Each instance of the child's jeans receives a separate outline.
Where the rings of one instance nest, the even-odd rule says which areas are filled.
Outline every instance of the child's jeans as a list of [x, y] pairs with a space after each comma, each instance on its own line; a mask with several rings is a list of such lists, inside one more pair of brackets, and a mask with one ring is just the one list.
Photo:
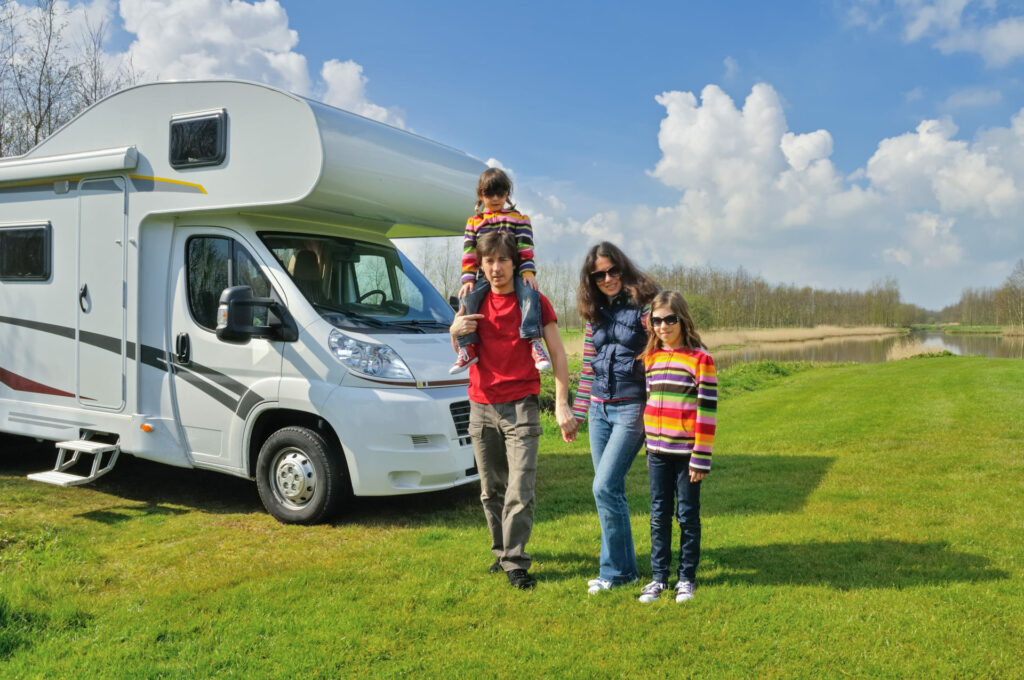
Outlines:
[[[538, 339], [542, 337], [541, 322], [541, 309], [539, 293], [525, 284], [520, 275], [515, 274], [515, 291], [519, 304], [522, 318], [520, 328], [520, 337], [526, 339]], [[466, 314], [477, 314], [481, 304], [491, 290], [489, 284], [483, 276], [477, 278], [473, 290], [465, 295], [462, 301]], [[480, 339], [478, 333], [474, 332], [456, 338], [457, 346], [462, 347], [479, 343]]]
[[[667, 584], [671, 560], [673, 514], [680, 524], [681, 531], [678, 576], [680, 580], [694, 581], [700, 554], [701, 528], [700, 515], [700, 482], [689, 482], [689, 457], [649, 453], [649, 471], [651, 502], [651, 563], [653, 580]], [[674, 508], [673, 497], [678, 501], [678, 507]]]

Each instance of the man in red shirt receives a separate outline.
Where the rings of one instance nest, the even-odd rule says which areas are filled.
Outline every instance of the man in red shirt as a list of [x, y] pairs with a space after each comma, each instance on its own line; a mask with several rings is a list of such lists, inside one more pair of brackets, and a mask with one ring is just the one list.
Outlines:
[[[522, 589], [534, 588], [535, 581], [528, 571], [532, 558], [524, 550], [532, 529], [539, 436], [542, 432], [539, 414], [540, 379], [532, 357], [530, 343], [519, 336], [521, 314], [514, 287], [519, 255], [515, 240], [510, 234], [495, 232], [484, 236], [476, 243], [480, 269], [490, 285], [490, 292], [477, 314], [466, 314], [460, 309], [450, 329], [453, 345], [456, 337], [476, 331], [479, 335], [478, 362], [470, 367], [469, 395], [471, 407], [469, 429], [481, 482], [481, 499], [492, 540], [492, 551], [496, 559], [490, 571], [504, 570], [511, 586]], [[555, 416], [565, 441], [575, 440], [577, 425], [568, 402], [568, 367], [553, 308], [545, 296], [541, 295], [541, 322], [544, 340], [551, 359], [555, 384]]]

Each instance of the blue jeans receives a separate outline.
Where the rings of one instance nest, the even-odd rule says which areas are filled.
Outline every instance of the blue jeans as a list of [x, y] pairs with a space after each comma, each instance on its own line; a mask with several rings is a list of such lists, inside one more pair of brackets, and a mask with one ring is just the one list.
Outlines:
[[625, 493], [625, 478], [644, 440], [643, 419], [643, 403], [637, 400], [610, 402], [591, 401], [589, 413], [589, 433], [591, 452], [595, 475], [592, 488], [601, 527], [600, 577], [618, 585], [634, 581], [638, 575], [627, 501]]
[[[541, 307], [539, 293], [523, 283], [521, 275], [515, 274], [515, 289], [521, 312], [520, 337], [526, 339], [538, 339], [542, 337], [541, 318]], [[478, 313], [480, 306], [490, 291], [490, 286], [486, 279], [481, 276], [475, 281], [474, 290], [466, 294], [462, 301], [465, 307], [466, 314], [474, 314]], [[478, 333], [475, 332], [455, 338], [458, 347], [465, 347], [472, 344], [476, 344], [480, 341]]]
[[[648, 455], [651, 502], [651, 563], [653, 579], [667, 584], [670, 570], [673, 520], [674, 510], [681, 529], [679, 566], [677, 574], [680, 580], [694, 581], [700, 554], [701, 528], [700, 513], [700, 482], [689, 482], [689, 457], [657, 454]], [[678, 503], [677, 509], [673, 502], [674, 496]]]

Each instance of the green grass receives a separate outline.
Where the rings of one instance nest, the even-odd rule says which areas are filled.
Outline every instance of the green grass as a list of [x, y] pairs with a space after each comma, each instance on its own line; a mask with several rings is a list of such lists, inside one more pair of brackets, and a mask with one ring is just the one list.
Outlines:
[[994, 335], [1002, 335], [1005, 329], [1000, 326], [982, 326], [942, 326], [943, 333], [953, 335], [973, 334]]
[[[49, 448], [34, 450], [22, 440], [0, 439], [0, 677], [9, 678], [601, 677], [800, 678], [1019, 678], [1024, 632], [1024, 455], [1024, 361], [944, 356], [933, 359], [832, 367], [776, 365], [724, 372], [714, 470], [703, 490], [704, 539], [697, 597], [690, 603], [637, 604], [638, 587], [587, 598], [584, 583], [597, 572], [599, 530], [590, 490], [592, 471], [585, 441], [566, 445], [549, 430], [542, 441], [535, 530], [530, 545], [539, 588], [520, 593], [486, 570], [492, 560], [476, 490], [470, 488], [423, 496], [361, 500], [333, 526], [282, 526], [262, 511], [251, 483], [223, 475], [164, 467], [129, 458], [91, 487], [60, 489], [28, 482], [23, 476], [53, 463]], [[642, 457], [628, 475], [627, 488], [642, 579], [649, 577], [648, 494]]]

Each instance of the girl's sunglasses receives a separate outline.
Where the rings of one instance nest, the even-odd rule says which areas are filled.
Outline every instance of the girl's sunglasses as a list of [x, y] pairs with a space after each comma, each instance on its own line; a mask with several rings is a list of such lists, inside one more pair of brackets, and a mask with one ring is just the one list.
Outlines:
[[621, 274], [621, 270], [617, 267], [614, 266], [606, 270], [590, 272], [591, 279], [596, 283], [600, 283], [604, 281], [606, 277], [619, 278]]
[[671, 326], [677, 324], [680, 320], [678, 315], [674, 314], [671, 314], [664, 317], [651, 316], [650, 318], [651, 326], [654, 327], [663, 324]]

